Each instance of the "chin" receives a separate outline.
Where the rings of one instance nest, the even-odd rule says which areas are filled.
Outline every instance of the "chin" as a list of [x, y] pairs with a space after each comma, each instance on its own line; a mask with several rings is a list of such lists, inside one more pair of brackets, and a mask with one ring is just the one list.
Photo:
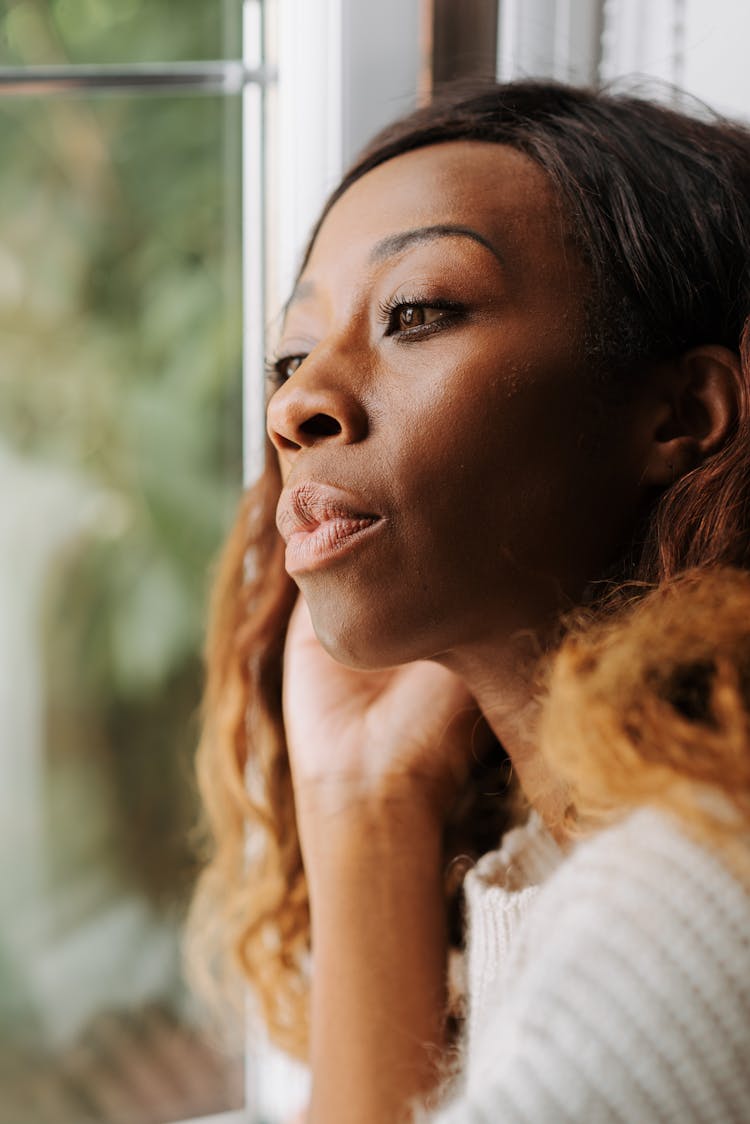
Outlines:
[[408, 661], [388, 652], [391, 645], [379, 643], [373, 638], [372, 633], [352, 627], [336, 627], [328, 620], [321, 622], [314, 612], [312, 618], [317, 637], [326, 653], [339, 663], [352, 669], [366, 671], [378, 671]]
[[[414, 622], [405, 622], [403, 614], [372, 603], [349, 612], [340, 598], [326, 598], [319, 601], [306, 595], [315, 632], [326, 653], [339, 663], [356, 670], [377, 671], [425, 658], [429, 649], [426, 643], [415, 643], [415, 639], [420, 636], [425, 640], [425, 631]], [[394, 627], [394, 621], [400, 621], [400, 627]]]

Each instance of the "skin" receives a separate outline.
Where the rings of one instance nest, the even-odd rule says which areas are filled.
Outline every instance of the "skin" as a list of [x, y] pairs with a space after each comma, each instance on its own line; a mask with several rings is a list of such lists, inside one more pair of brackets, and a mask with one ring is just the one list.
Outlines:
[[[598, 376], [583, 359], [584, 314], [580, 295], [589, 278], [566, 234], [554, 195], [543, 172], [524, 155], [503, 146], [458, 141], [405, 154], [372, 171], [350, 187], [325, 220], [290, 305], [278, 351], [286, 380], [270, 401], [267, 427], [278, 452], [286, 489], [312, 481], [342, 486], [364, 509], [383, 516], [379, 530], [344, 559], [297, 578], [322, 645], [338, 662], [370, 670], [429, 658], [459, 675], [507, 744], [520, 741], [515, 727], [526, 719], [528, 655], [537, 650], [549, 623], [622, 548], [649, 488], [642, 474], [648, 436], [631, 401], [603, 412]], [[396, 313], [384, 317], [380, 306], [419, 298], [424, 304], [411, 312], [430, 326], [405, 326]], [[429, 301], [455, 301], [460, 311], [429, 307]], [[399, 236], [428, 228], [432, 235], [408, 240]]]
[[[648, 497], [720, 441], [727, 357], [715, 350], [653, 370], [624, 401], [601, 392], [601, 374], [583, 358], [585, 268], [568, 237], [552, 190], [538, 166], [512, 149], [483, 143], [453, 142], [401, 155], [363, 176], [335, 204], [322, 226], [287, 314], [278, 352], [285, 381], [268, 405], [268, 431], [277, 450], [286, 492], [309, 481], [338, 487], [381, 520], [374, 533], [324, 567], [295, 575], [303, 595], [291, 621], [285, 658], [284, 709], [300, 836], [310, 892], [314, 968], [311, 1019], [312, 1099], [309, 1124], [392, 1124], [404, 1117], [409, 1098], [426, 1095], [436, 1082], [444, 1037], [446, 941], [441, 836], [445, 817], [468, 771], [477, 716], [481, 710], [510, 754], [523, 789], [555, 831], [563, 796], [539, 760], [531, 732], [530, 654], [542, 646], [549, 625], [622, 550]], [[697, 437], [681, 419], [701, 419]], [[381, 312], [398, 300], [412, 310]]]
[[[502, 146], [463, 142], [431, 147], [393, 159], [353, 185], [325, 221], [286, 317], [279, 355], [305, 358], [270, 403], [267, 420], [288, 487], [309, 480], [335, 483], [384, 518], [380, 532], [340, 563], [300, 578], [321, 642], [335, 658], [356, 667], [377, 668], [416, 659], [436, 659], [465, 677], [480, 649], [496, 655], [514, 629], [540, 628], [558, 605], [577, 601], [583, 585], [619, 551], [645, 494], [640, 477], [644, 450], [634, 438], [630, 405], [603, 415], [596, 376], [582, 357], [583, 312], [579, 295], [589, 280], [565, 232], [546, 176], [527, 157]], [[402, 330], [383, 320], [380, 304], [417, 298], [425, 304], [410, 314], [430, 321]], [[401, 245], [393, 235], [432, 227], [443, 232]], [[461, 311], [428, 307], [430, 300], [457, 302]], [[484, 240], [445, 231], [452, 226], [474, 231]]]

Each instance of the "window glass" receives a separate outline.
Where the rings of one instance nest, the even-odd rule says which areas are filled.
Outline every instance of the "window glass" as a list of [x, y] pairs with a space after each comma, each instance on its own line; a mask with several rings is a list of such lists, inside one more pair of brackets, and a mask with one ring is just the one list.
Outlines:
[[679, 78], [680, 85], [721, 112], [748, 120], [750, 116], [750, 74], [746, 60], [748, 36], [750, 32], [750, 7], [728, 0], [711, 0], [710, 5], [703, 0], [686, 0], [682, 13], [684, 23], [682, 41], [682, 56]]
[[[197, 809], [192, 773], [201, 673], [199, 657], [210, 566], [239, 494], [241, 474], [240, 109], [238, 96], [84, 96], [0, 99], [0, 704], [0, 1124], [158, 1124], [241, 1104], [241, 1062], [209, 1048], [198, 1028], [180, 967], [180, 927], [197, 865], [189, 843]], [[80, 1], [81, 12], [140, 11], [159, 9], [180, 34], [177, 4]], [[12, 5], [38, 14], [65, 4]], [[196, 17], [207, 5], [179, 3]]]
[[43, 0], [7, 0], [0, 7], [0, 65], [57, 65], [67, 63], [137, 63], [236, 58], [241, 55], [241, 0]]

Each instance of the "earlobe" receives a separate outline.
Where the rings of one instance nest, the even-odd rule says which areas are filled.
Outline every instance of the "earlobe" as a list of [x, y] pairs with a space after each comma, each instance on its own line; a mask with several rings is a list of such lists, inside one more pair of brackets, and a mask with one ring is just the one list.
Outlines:
[[654, 428], [651, 450], [643, 482], [659, 488], [667, 487], [722, 447], [736, 425], [741, 374], [739, 356], [730, 349], [719, 345], [705, 345], [690, 350], [660, 369], [662, 376], [659, 414]]

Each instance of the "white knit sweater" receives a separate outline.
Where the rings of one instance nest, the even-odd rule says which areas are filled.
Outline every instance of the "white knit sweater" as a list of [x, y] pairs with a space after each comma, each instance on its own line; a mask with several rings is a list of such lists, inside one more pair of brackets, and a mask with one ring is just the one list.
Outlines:
[[583, 843], [564, 858], [537, 816], [505, 837], [501, 850], [484, 856], [467, 878], [469, 1016], [461, 1076], [449, 1103], [428, 1118], [431, 1124], [651, 1124], [750, 1123], [750, 893], [713, 854], [689, 839], [671, 818], [645, 809]]

